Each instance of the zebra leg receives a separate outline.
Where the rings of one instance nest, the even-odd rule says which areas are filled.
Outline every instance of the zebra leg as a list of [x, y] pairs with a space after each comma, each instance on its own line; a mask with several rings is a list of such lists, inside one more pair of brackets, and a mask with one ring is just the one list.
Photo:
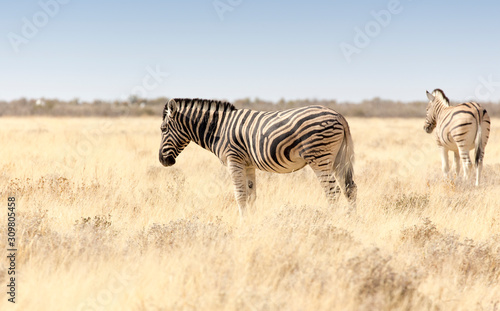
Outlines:
[[442, 170], [444, 174], [445, 178], [449, 178], [449, 167], [448, 154], [448, 150], [444, 147], [440, 147], [441, 152], [442, 166]]
[[454, 163], [456, 175], [455, 178], [458, 178], [460, 175], [460, 167], [461, 165], [460, 160], [460, 156], [458, 150], [456, 151], [454, 151]]
[[475, 185], [478, 186], [479, 186], [479, 183], [481, 176], [483, 164], [482, 158], [481, 160], [480, 158], [477, 164], [476, 171], [476, 180]]
[[324, 190], [328, 200], [328, 203], [333, 206], [338, 200], [341, 189], [330, 168], [331, 164], [326, 167], [322, 167], [314, 165], [310, 165], [317, 177], [320, 183]]
[[239, 208], [240, 216], [243, 217], [246, 211], [247, 191], [247, 181], [246, 177], [245, 166], [237, 161], [233, 160], [228, 160], [228, 166], [229, 172], [234, 186], [235, 192], [235, 197]]
[[469, 154], [469, 150], [463, 149], [465, 148], [459, 148], [460, 157], [461, 159], [464, 173], [463, 174], [464, 180], [468, 180], [470, 176], [470, 174], [472, 167], [472, 163]]
[[247, 194], [248, 196], [247, 201], [248, 205], [252, 206], [255, 201], [256, 197], [256, 187], [255, 172], [255, 168], [248, 167], [247, 169], [246, 167], [246, 172], [247, 184], [246, 182], [247, 190]]

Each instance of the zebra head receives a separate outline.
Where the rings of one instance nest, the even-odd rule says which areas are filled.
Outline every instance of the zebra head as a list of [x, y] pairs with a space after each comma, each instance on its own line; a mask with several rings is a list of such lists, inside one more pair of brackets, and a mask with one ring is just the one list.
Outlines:
[[434, 113], [433, 105], [435, 98], [436, 97], [427, 91], [426, 90], [426, 94], [429, 100], [429, 102], [426, 109], [426, 117], [424, 127], [424, 129], [427, 133], [431, 134], [436, 125], [436, 121]]
[[189, 144], [190, 140], [186, 132], [181, 125], [178, 110], [178, 104], [173, 98], [167, 102], [163, 111], [163, 120], [160, 128], [162, 133], [161, 145], [159, 151], [159, 160], [163, 166], [171, 166], [175, 164], [175, 159], [188, 144]]
[[437, 116], [443, 107], [444, 106], [449, 106], [449, 101], [442, 90], [436, 88], [432, 93], [432, 94], [426, 91], [427, 98], [430, 99], [426, 109], [426, 117], [424, 127], [425, 131], [430, 134], [435, 129], [436, 125]]

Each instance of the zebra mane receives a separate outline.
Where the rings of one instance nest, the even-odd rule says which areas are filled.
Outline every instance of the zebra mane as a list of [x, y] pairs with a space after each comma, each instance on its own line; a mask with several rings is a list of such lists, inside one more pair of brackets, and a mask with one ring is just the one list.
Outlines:
[[[220, 111], [232, 111], [238, 109], [234, 105], [228, 102], [216, 100], [211, 100], [195, 98], [196, 99], [182, 98], [175, 98], [173, 99], [179, 106], [179, 108], [183, 108], [194, 109], [199, 108], [207, 110]], [[172, 99], [165, 104], [163, 112], [163, 119], [164, 119], [168, 109], [168, 104]]]
[[445, 105], [450, 106], [450, 102], [448, 98], [441, 89], [436, 89], [432, 92], [433, 96], [434, 96], [441, 100]]

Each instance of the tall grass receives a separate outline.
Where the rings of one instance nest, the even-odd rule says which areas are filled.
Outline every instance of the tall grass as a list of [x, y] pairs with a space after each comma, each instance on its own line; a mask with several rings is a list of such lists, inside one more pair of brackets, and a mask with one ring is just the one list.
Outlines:
[[[358, 217], [345, 217], [347, 203], [343, 197], [335, 208], [328, 207], [322, 189], [309, 168], [287, 175], [257, 172], [257, 202], [246, 219], [240, 220], [227, 171], [213, 155], [192, 144], [179, 157], [175, 167], [163, 168], [158, 161], [160, 135], [158, 118], [85, 118], [1, 118], [0, 188], [4, 211], [0, 213], [0, 249], [6, 250], [7, 196], [16, 196], [18, 203], [18, 298], [15, 306], [8, 303], [6, 294], [0, 295], [0, 310], [347, 310], [500, 310], [500, 156], [500, 120], [493, 120], [491, 138], [486, 150], [484, 176], [480, 188], [474, 188], [460, 181], [446, 181], [441, 178], [439, 154], [433, 138], [422, 130], [423, 119], [349, 119], [356, 150], [355, 179], [358, 185]], [[0, 262], [0, 284], [7, 284], [7, 260], [4, 255]]]

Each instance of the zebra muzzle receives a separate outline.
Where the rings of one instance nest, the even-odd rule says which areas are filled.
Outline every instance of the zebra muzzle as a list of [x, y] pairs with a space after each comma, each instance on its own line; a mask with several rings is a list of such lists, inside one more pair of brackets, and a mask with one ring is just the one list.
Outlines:
[[170, 166], [174, 165], [176, 162], [175, 158], [173, 156], [161, 157], [160, 155], [160, 161], [162, 164], [162, 165], [167, 167]]

